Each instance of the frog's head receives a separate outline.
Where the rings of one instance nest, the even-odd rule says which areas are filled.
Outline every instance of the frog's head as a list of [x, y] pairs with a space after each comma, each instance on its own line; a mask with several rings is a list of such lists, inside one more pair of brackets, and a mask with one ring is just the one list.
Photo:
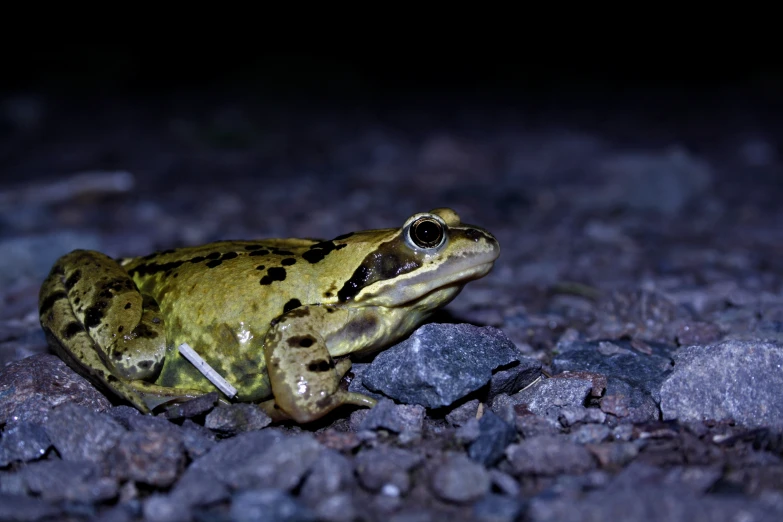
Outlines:
[[453, 299], [467, 282], [483, 277], [489, 272], [500, 253], [499, 243], [492, 234], [481, 228], [461, 223], [458, 214], [449, 208], [439, 208], [426, 213], [419, 213], [409, 217], [401, 228], [371, 231], [358, 234], [354, 241], [363, 245], [366, 253], [337, 294], [338, 299], [343, 302], [351, 301], [359, 306], [403, 307], [424, 313], [444, 305]]

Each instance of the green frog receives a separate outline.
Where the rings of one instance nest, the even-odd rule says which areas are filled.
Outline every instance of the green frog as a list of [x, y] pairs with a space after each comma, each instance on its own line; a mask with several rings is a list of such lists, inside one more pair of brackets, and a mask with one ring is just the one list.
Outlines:
[[344, 404], [372, 407], [376, 402], [366, 395], [349, 392], [339, 385], [351, 366], [349, 355], [368, 354], [384, 348], [408, 335], [435, 311], [455, 298], [467, 282], [486, 276], [501, 252], [496, 238], [485, 229], [461, 223], [457, 213], [446, 207], [410, 216], [401, 227], [348, 233], [329, 240], [295, 239], [224, 241], [157, 252], [143, 257], [113, 259], [97, 251], [76, 250], [58, 259], [42, 286], [39, 301], [41, 324], [54, 350], [76, 371], [146, 413], [173, 402], [188, 400], [219, 389], [179, 349], [185, 343], [234, 389], [231, 396], [219, 391], [221, 401], [255, 402], [274, 419], [308, 423]]

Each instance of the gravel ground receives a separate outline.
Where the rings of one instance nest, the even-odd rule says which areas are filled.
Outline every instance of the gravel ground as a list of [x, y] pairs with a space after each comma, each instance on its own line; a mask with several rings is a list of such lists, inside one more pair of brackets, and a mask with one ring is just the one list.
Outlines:
[[[149, 99], [66, 99], [29, 94], [3, 98], [0, 118], [0, 429], [0, 520], [221, 520], [516, 521], [622, 520], [755, 521], [783, 519], [783, 231], [780, 130], [764, 111], [742, 103], [743, 96], [689, 103], [629, 99], [626, 105], [551, 106], [448, 103], [371, 106], [272, 104], [253, 98], [185, 95]], [[57, 257], [75, 248], [93, 248], [117, 257], [222, 239], [273, 237], [331, 237], [354, 230], [398, 226], [411, 214], [446, 205], [497, 235], [503, 251], [489, 277], [470, 283], [456, 300], [407, 340], [355, 366], [349, 386], [381, 399], [373, 410], [345, 408], [310, 426], [278, 425], [249, 405], [218, 406], [209, 395], [150, 417], [101, 394], [49, 352], [38, 321], [37, 300], [40, 283]]]

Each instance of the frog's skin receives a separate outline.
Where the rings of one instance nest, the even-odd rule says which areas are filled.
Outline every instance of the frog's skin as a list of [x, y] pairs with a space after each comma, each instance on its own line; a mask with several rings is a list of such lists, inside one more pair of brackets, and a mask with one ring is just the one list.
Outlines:
[[40, 319], [51, 345], [72, 368], [148, 413], [159, 406], [218, 391], [177, 349], [186, 342], [239, 392], [233, 399], [220, 395], [225, 401], [256, 402], [276, 420], [291, 419], [300, 423], [311, 422], [342, 404], [374, 406], [374, 399], [339, 388], [340, 381], [350, 367], [349, 354], [367, 353], [386, 347], [412, 332], [435, 310], [452, 300], [467, 282], [487, 275], [499, 254], [499, 244], [490, 233], [478, 227], [462, 224], [454, 210], [444, 208], [411, 216], [401, 228], [364, 231], [341, 235], [331, 240], [281, 239], [250, 241], [226, 241], [159, 252], [144, 257], [116, 260], [96, 251], [76, 250], [58, 259], [44, 283], [39, 298]]

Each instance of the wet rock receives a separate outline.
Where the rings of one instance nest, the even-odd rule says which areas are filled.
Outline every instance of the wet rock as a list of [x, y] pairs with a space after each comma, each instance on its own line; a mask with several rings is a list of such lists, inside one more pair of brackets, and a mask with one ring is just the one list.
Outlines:
[[494, 372], [491, 377], [487, 397], [488, 400], [501, 393], [512, 395], [518, 392], [532, 383], [541, 376], [541, 370], [542, 366], [541, 362], [533, 358], [520, 356], [518, 362], [512, 362], [508, 367], [504, 367]]
[[202, 507], [217, 503], [226, 500], [230, 497], [230, 493], [227, 487], [222, 483], [214, 480], [214, 476], [204, 471], [188, 469], [176, 483], [173, 488], [170, 495], [171, 501], [178, 505], [190, 507]]
[[473, 520], [480, 522], [514, 522], [519, 520], [525, 506], [523, 502], [515, 498], [494, 494], [489, 494], [484, 498], [475, 503], [473, 507]]
[[379, 447], [360, 452], [355, 459], [356, 472], [360, 483], [364, 488], [372, 492], [378, 492], [387, 486], [391, 486], [398, 495], [403, 495], [409, 491], [411, 486], [409, 472], [424, 461], [423, 455], [402, 449], [385, 447]]
[[405, 341], [380, 353], [362, 376], [363, 386], [406, 404], [420, 404], [429, 408], [447, 406], [485, 385], [492, 377], [492, 370], [518, 360], [520, 353], [511, 341], [498, 329], [491, 327], [481, 328], [466, 324], [427, 324], [418, 329]]
[[19, 522], [32, 522], [47, 519], [51, 519], [62, 515], [62, 508], [38, 498], [32, 498], [25, 496], [0, 493], [0, 520]]
[[321, 453], [324, 449], [311, 433], [301, 433], [282, 438], [267, 446], [257, 447], [250, 453], [245, 455], [244, 460], [233, 468], [225, 471], [223, 475], [227, 484], [234, 489], [260, 489], [273, 487], [286, 491], [291, 491], [299, 485]]
[[683, 347], [676, 355], [674, 371], [663, 384], [661, 391], [661, 407], [664, 419], [677, 419], [681, 421], [720, 420], [731, 420], [749, 427], [772, 426], [783, 427], [783, 396], [780, 392], [783, 387], [783, 344], [758, 341], [737, 341], [731, 340], [716, 345]]
[[126, 432], [125, 428], [109, 415], [98, 413], [78, 404], [66, 403], [52, 410], [45, 425], [47, 435], [63, 460], [100, 462]]
[[560, 473], [579, 474], [588, 471], [594, 467], [594, 461], [589, 451], [582, 446], [569, 441], [561, 437], [551, 436], [539, 436], [523, 440], [519, 443], [510, 445], [506, 450], [506, 455], [515, 474], [520, 475], [532, 474], [541, 475], [556, 475]]
[[39, 425], [26, 422], [20, 422], [8, 425], [2, 434], [0, 441], [0, 468], [17, 461], [26, 462], [40, 458], [45, 455], [51, 444], [50, 440], [43, 427]]
[[490, 410], [486, 410], [478, 422], [479, 434], [473, 441], [468, 448], [468, 454], [471, 459], [486, 466], [491, 466], [498, 462], [503, 456], [506, 447], [516, 439], [516, 428], [508, 424]]
[[84, 461], [76, 462], [70, 462], [59, 460], [51, 460], [33, 463], [23, 468], [21, 473], [28, 490], [34, 494], [50, 501], [70, 501], [92, 503], [108, 500], [116, 497], [118, 490], [118, 484], [116, 480], [101, 475], [99, 466], [93, 463]]
[[185, 465], [185, 454], [180, 437], [166, 430], [144, 430], [124, 433], [109, 456], [109, 461], [115, 476], [122, 480], [130, 480], [160, 487], [167, 487], [174, 483]]
[[166, 408], [164, 416], [171, 420], [188, 419], [202, 415], [211, 411], [218, 402], [219, 396], [217, 392], [212, 392], [184, 402], [174, 404]]
[[376, 406], [369, 410], [359, 426], [359, 430], [373, 430], [384, 429], [400, 434], [401, 441], [406, 442], [419, 438], [422, 432], [425, 413], [424, 407], [417, 405], [398, 405], [388, 399], [381, 399]]
[[[605, 375], [607, 379], [605, 396], [601, 401], [601, 410], [619, 417], [628, 422], [642, 422], [658, 417], [658, 405], [660, 401], [660, 387], [664, 380], [671, 372], [675, 348], [658, 343], [645, 343], [644, 347], [634, 347], [633, 341], [616, 340], [611, 342], [603, 341], [590, 342], [576, 341], [558, 345], [559, 354], [554, 358], [552, 365], [554, 371], [558, 372], [583, 370]], [[620, 403], [612, 404], [620, 398]]]
[[0, 425], [12, 422], [26, 421], [40, 424], [44, 423], [51, 408], [66, 402], [73, 402], [95, 411], [105, 411], [111, 406], [110, 402], [93, 387], [88, 381], [71, 370], [56, 356], [49, 354], [39, 354], [9, 364], [0, 370]]
[[271, 424], [271, 418], [262, 410], [258, 406], [247, 403], [237, 403], [228, 405], [221, 405], [215, 408], [206, 416], [205, 423], [206, 427], [222, 435], [234, 435], [239, 433], [258, 430], [262, 429]]
[[462, 454], [452, 454], [447, 457], [444, 462], [437, 467], [432, 477], [431, 487], [436, 496], [448, 502], [463, 503], [474, 501], [482, 497], [489, 491], [490, 483], [489, 475], [484, 467]]
[[304, 522], [315, 520], [315, 515], [307, 508], [283, 491], [276, 489], [261, 489], [259, 490], [245, 491], [236, 495], [233, 500], [230, 511], [231, 520], [237, 522]]

